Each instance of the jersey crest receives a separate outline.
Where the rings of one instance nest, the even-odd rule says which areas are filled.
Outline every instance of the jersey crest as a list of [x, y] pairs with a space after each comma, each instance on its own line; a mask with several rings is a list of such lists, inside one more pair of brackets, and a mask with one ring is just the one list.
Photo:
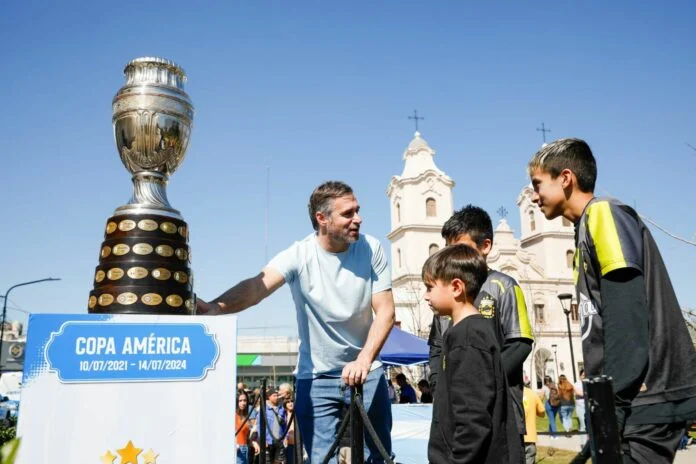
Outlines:
[[481, 314], [484, 318], [490, 319], [495, 317], [495, 313], [496, 309], [495, 304], [495, 300], [487, 294], [486, 296], [482, 298], [479, 304], [478, 309]]

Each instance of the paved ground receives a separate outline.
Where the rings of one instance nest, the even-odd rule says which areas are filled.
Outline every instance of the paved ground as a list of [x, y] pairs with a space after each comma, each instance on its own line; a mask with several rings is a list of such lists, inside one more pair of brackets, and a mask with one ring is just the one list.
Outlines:
[[[541, 446], [546, 446], [569, 450], [575, 450], [579, 451], [581, 446], [581, 435], [573, 435], [567, 436], [559, 434], [557, 438], [553, 439], [548, 435], [538, 435], [538, 439], [537, 444]], [[678, 451], [674, 464], [692, 464], [696, 463], [696, 444], [690, 446], [687, 450]]]

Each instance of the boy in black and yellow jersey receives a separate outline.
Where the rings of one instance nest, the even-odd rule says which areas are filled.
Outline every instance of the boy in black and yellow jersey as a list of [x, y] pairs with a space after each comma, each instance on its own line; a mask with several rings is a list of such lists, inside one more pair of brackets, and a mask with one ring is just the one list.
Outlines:
[[[520, 435], [519, 444], [523, 448], [523, 437], [525, 433], [525, 419], [523, 405], [523, 363], [531, 351], [533, 338], [525, 301], [521, 288], [515, 280], [506, 274], [489, 269], [486, 279], [474, 303], [483, 317], [493, 322], [493, 329], [501, 349], [501, 356], [515, 413], [515, 421]], [[491, 251], [493, 240], [493, 229], [490, 217], [485, 210], [475, 206], [468, 205], [455, 213], [444, 225], [441, 233], [448, 246], [456, 244], [465, 244], [477, 249], [485, 259]], [[443, 334], [451, 324], [448, 318], [435, 315], [428, 342], [430, 346], [430, 381], [432, 390], [437, 397], [436, 386], [440, 372]]]
[[534, 191], [532, 199], [548, 220], [561, 216], [576, 223], [576, 249], [574, 264], [577, 295], [581, 314], [584, 367], [588, 377], [604, 374], [613, 377], [618, 425], [621, 436], [624, 461], [651, 464], [672, 462], [687, 420], [696, 418], [696, 352], [690, 338], [665, 266], [652, 235], [635, 211], [617, 200], [593, 197], [597, 171], [595, 159], [587, 143], [578, 139], [561, 139], [544, 146], [529, 162], [529, 171]]

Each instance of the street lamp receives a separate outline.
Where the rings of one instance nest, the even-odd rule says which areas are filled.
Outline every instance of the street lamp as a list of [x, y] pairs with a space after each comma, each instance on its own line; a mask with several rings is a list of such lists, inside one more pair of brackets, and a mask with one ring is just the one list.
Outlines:
[[[4, 298], [2, 314], [0, 326], [0, 363], [1, 363], [2, 359], [1, 360], [3, 346], [4, 332], [6, 317], [8, 297], [10, 292], [17, 287], [29, 285], [47, 281], [55, 281], [62, 280], [59, 278], [51, 278], [53, 277], [26, 282], [20, 283], [12, 286], [8, 289], [4, 295]], [[2, 373], [2, 365], [0, 364], [0, 376]]]
[[558, 365], [557, 352], [557, 346], [556, 344], [552, 344], [551, 346], [554, 353], [554, 358], [556, 370], [555, 373], [556, 378], [555, 381], [557, 381], [558, 377], [560, 374]]
[[567, 326], [570, 349], [571, 360], [573, 376], [573, 380], [574, 384], [577, 381], [573, 347], [572, 340], [571, 328], [570, 323], [570, 314], [571, 310], [570, 305], [573, 295], [569, 293], [558, 294], [558, 299], [560, 300], [561, 306], [566, 316], [567, 322]]

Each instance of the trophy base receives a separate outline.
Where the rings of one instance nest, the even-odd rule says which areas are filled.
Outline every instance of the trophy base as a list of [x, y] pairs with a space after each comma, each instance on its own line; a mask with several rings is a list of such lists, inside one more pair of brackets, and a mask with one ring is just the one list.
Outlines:
[[188, 225], [179, 217], [164, 214], [159, 209], [155, 215], [142, 208], [135, 214], [118, 213], [108, 219], [94, 279], [94, 287], [90, 294], [88, 305], [88, 313], [137, 314], [158, 314], [191, 315], [195, 313], [195, 296], [193, 292], [193, 279], [190, 268], [190, 251], [188, 245]]

